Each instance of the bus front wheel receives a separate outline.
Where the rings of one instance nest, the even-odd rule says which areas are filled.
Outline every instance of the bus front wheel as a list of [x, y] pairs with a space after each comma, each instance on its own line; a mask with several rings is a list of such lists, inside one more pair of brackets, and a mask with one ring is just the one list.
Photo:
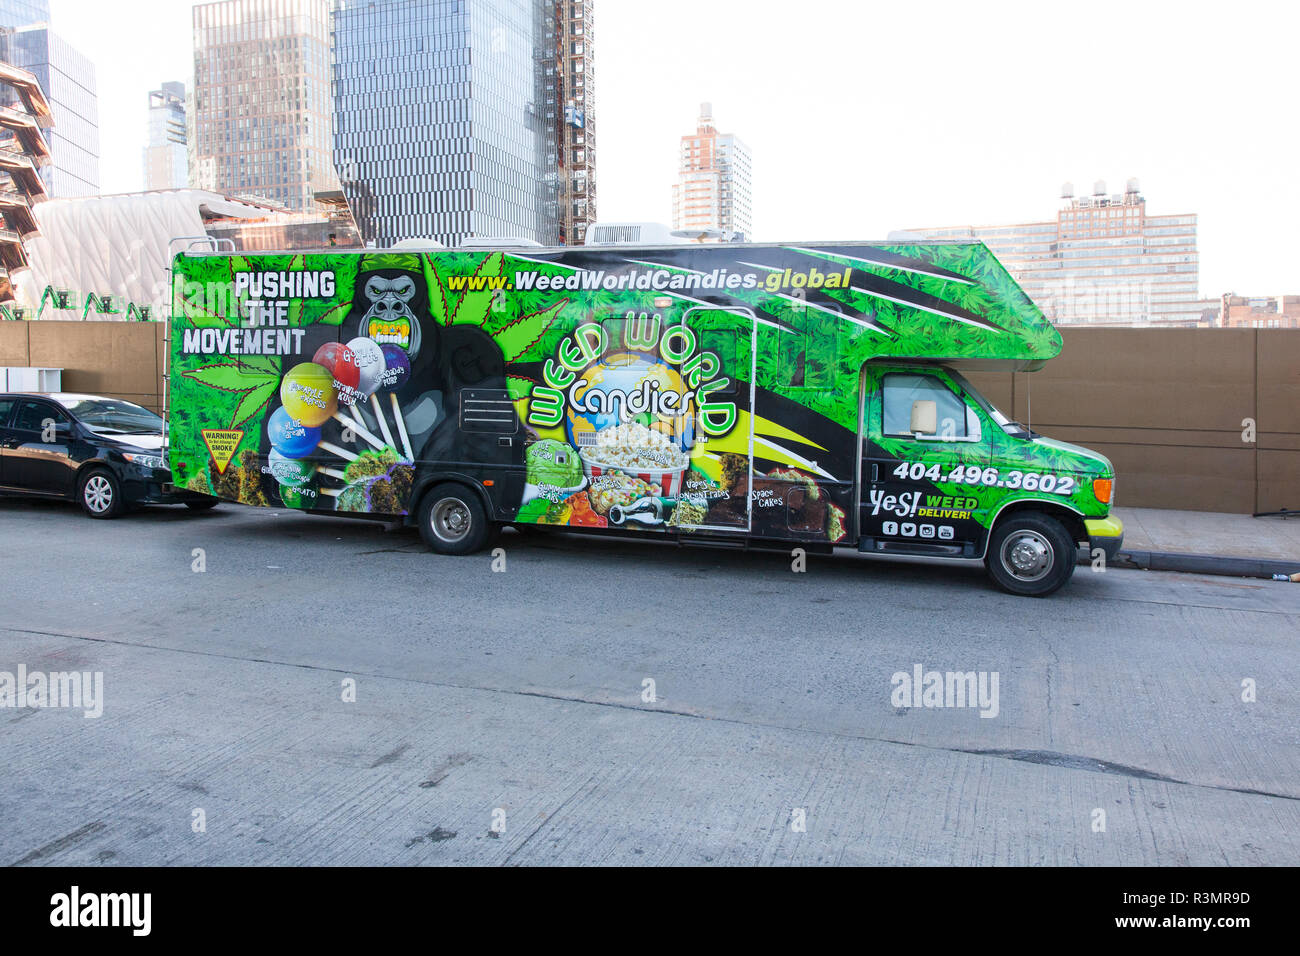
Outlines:
[[1061, 523], [1049, 516], [1036, 512], [1025, 512], [1010, 517], [995, 528], [991, 536], [985, 563], [991, 578], [1002, 589], [1015, 595], [1041, 597], [1053, 593], [1065, 584], [1073, 574], [1077, 556], [1077, 546]]

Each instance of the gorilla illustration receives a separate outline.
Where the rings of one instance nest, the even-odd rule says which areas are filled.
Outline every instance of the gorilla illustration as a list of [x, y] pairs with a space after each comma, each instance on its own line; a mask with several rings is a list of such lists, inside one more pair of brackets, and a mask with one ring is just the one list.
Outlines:
[[[356, 333], [382, 344], [391, 343], [404, 349], [411, 363], [411, 375], [395, 392], [416, 459], [417, 478], [431, 471], [451, 471], [480, 479], [494, 479], [491, 490], [503, 513], [517, 506], [523, 492], [524, 470], [523, 435], [517, 422], [496, 424], [461, 419], [462, 400], [493, 404], [499, 410], [508, 407], [505, 360], [497, 343], [481, 329], [467, 325], [439, 326], [429, 314], [424, 276], [416, 271], [380, 268], [358, 277], [351, 314], [360, 316]], [[374, 413], [361, 419], [370, 429]], [[385, 399], [384, 409], [391, 417], [391, 410]]]
[[368, 305], [357, 329], [357, 336], [367, 337], [381, 344], [394, 343], [406, 349], [413, 363], [419, 351], [422, 337], [419, 322], [409, 305], [417, 293], [417, 283], [410, 275], [403, 273], [388, 275], [371, 273], [362, 285], [361, 291]]

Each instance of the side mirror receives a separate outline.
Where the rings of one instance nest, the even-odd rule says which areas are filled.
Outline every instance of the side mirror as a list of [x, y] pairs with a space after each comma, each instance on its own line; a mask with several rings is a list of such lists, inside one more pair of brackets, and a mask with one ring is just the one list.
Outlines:
[[69, 439], [74, 437], [75, 433], [71, 423], [64, 421], [60, 421], [55, 423], [54, 433], [57, 439]]
[[935, 435], [937, 431], [937, 402], [933, 400], [915, 400], [912, 406], [910, 424], [910, 431], [915, 435]]

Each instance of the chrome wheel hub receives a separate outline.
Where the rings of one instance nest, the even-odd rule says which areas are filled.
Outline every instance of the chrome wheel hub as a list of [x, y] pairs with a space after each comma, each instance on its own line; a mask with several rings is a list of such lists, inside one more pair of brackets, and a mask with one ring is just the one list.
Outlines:
[[437, 502], [432, 513], [432, 524], [435, 535], [443, 541], [454, 542], [464, 538], [469, 532], [472, 520], [469, 510], [462, 501], [452, 498]]
[[1052, 569], [1054, 562], [1053, 550], [1049, 541], [1037, 532], [1028, 530], [1015, 533], [1007, 539], [1003, 546], [1001, 556], [1003, 567], [1016, 578], [1023, 581], [1032, 581], [1040, 579]]

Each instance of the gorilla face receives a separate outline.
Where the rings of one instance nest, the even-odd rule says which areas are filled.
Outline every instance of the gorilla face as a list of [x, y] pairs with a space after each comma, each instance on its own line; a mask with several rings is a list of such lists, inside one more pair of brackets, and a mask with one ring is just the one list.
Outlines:
[[420, 324], [409, 306], [418, 291], [412, 276], [401, 274], [390, 276], [376, 273], [367, 278], [362, 291], [369, 305], [359, 324], [358, 334], [380, 343], [394, 343], [405, 349], [413, 361], [419, 351], [421, 338]]

